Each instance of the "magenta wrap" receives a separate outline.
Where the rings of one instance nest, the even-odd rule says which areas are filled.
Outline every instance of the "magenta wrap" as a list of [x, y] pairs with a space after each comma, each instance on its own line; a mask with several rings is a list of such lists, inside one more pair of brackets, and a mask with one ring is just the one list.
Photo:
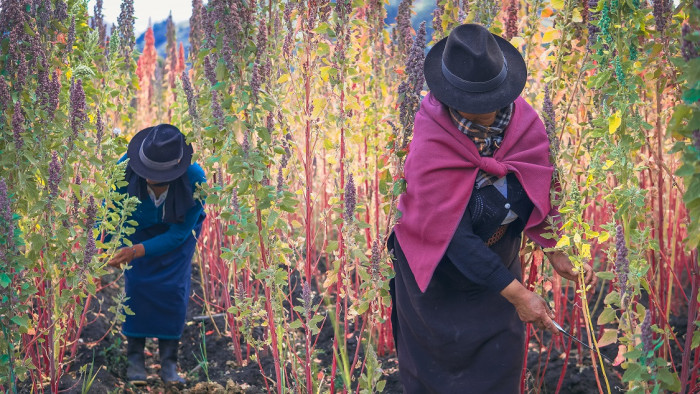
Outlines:
[[420, 290], [425, 292], [435, 269], [442, 258], [466, 209], [479, 170], [502, 177], [511, 171], [515, 174], [535, 206], [524, 230], [528, 237], [543, 247], [554, 247], [556, 240], [543, 238], [542, 234], [551, 232], [545, 219], [549, 215], [557, 219], [559, 210], [551, 207], [550, 196], [552, 181], [553, 167], [549, 160], [549, 140], [543, 124], [534, 110], [522, 97], [516, 99], [512, 118], [505, 132], [502, 144], [492, 157], [481, 157], [474, 143], [456, 127], [452, 121], [447, 108], [429, 93], [422, 101], [420, 109], [416, 115], [413, 138], [410, 144], [404, 170], [407, 187], [405, 192], [401, 195], [398, 208], [403, 214], [394, 229], [396, 235]]

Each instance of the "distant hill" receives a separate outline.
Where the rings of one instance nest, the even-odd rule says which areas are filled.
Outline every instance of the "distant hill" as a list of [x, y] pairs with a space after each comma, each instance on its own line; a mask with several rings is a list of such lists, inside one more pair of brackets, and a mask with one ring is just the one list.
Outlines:
[[[167, 20], [155, 23], [153, 26], [156, 50], [159, 57], [166, 58], [166, 44], [167, 40], [166, 35], [166, 30]], [[189, 21], [183, 21], [176, 24], [176, 37], [178, 48], [181, 41], [183, 43], [185, 54], [185, 59], [187, 59], [190, 50], [189, 37], [190, 30], [189, 25]], [[142, 53], [144, 45], [145, 32], [136, 38], [136, 46], [138, 51]]]
[[[419, 12], [415, 14], [412, 20], [413, 27], [417, 30], [421, 21], [426, 21], [427, 33], [427, 42], [430, 42], [433, 31], [431, 22], [434, 6], [425, 6], [419, 7]], [[167, 19], [153, 24], [155, 44], [158, 55], [162, 58], [166, 58], [166, 29]], [[185, 53], [185, 57], [187, 60], [190, 50], [189, 37], [190, 29], [188, 20], [176, 23], [177, 30], [176, 37], [179, 47], [179, 42], [183, 42]], [[387, 6], [387, 15], [385, 22], [389, 25], [395, 23], [399, 0], [392, 0]], [[145, 32], [137, 37], [136, 46], [139, 52], [143, 51]], [[413, 3], [421, 3], [429, 0], [418, 0]]]

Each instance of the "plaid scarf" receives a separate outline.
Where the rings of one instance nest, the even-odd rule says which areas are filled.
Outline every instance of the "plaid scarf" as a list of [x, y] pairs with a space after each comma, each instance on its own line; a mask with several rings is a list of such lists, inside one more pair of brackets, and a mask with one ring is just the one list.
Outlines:
[[[503, 137], [504, 132], [510, 121], [513, 111], [513, 102], [511, 104], [498, 110], [494, 122], [491, 126], [484, 126], [474, 123], [460, 115], [456, 109], [449, 108], [449, 112], [451, 116], [452, 120], [461, 132], [469, 137], [474, 143], [481, 156], [492, 156], [495, 150], [500, 147]], [[477, 189], [493, 184], [499, 177], [484, 172], [480, 170], [475, 183]]]

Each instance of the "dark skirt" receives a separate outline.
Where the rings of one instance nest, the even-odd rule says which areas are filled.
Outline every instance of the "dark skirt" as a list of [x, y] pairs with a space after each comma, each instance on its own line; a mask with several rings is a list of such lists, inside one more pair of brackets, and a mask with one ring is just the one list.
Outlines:
[[[392, 293], [393, 307], [392, 320], [398, 355], [400, 376], [405, 393], [518, 393], [525, 349], [524, 336], [524, 326], [513, 305], [497, 292], [475, 284], [464, 277], [448, 259], [444, 258], [439, 264], [425, 293], [420, 292], [396, 237], [392, 235], [388, 243], [390, 250], [393, 244], [396, 276], [392, 281]], [[519, 252], [521, 237], [519, 232], [509, 230], [501, 240], [491, 247], [498, 254], [518, 280], [522, 278]]]
[[[134, 337], [143, 337], [167, 339], [179, 339], [183, 331], [190, 292], [191, 264], [192, 258], [196, 248], [196, 237], [190, 234], [187, 239], [177, 248], [161, 256], [145, 256], [131, 261], [132, 268], [125, 271], [125, 289], [128, 300], [125, 302], [134, 315], [127, 315], [122, 327], [123, 335]], [[141, 235], [137, 233], [131, 240], [135, 244], [149, 238], [153, 234]], [[197, 236], [201, 227], [196, 227]]]

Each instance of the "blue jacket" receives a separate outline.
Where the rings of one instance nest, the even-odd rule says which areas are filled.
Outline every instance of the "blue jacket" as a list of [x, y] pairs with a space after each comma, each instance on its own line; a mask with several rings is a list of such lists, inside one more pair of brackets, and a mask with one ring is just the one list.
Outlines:
[[[132, 214], [129, 219], [137, 221], [138, 225], [135, 229], [137, 235], [140, 230], [144, 230], [157, 225], [162, 226], [167, 226], [167, 231], [141, 242], [145, 250], [145, 256], [159, 256], [173, 250], [183, 244], [192, 233], [196, 226], [201, 224], [206, 216], [204, 209], [204, 202], [195, 198], [195, 204], [187, 213], [183, 222], [172, 224], [163, 222], [163, 209], [166, 204], [162, 204], [157, 208], [150, 198], [142, 201], [137, 208]], [[202, 168], [196, 163], [192, 163], [187, 170], [187, 174], [194, 192], [196, 190], [196, 186], [206, 182], [205, 174]], [[126, 186], [119, 189], [119, 193], [126, 193]], [[117, 162], [122, 162], [126, 160], [126, 154]]]

